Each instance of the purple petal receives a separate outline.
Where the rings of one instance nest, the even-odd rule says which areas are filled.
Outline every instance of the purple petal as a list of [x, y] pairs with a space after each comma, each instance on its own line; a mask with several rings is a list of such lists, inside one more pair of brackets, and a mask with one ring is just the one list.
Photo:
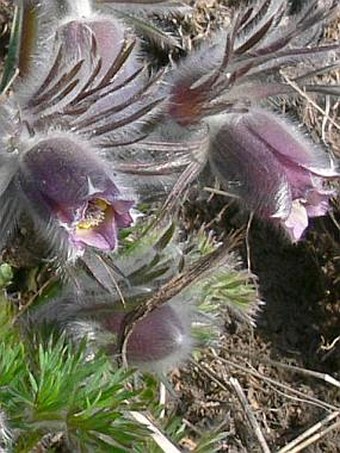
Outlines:
[[29, 197], [42, 199], [46, 205], [53, 209], [60, 209], [65, 212], [70, 208], [81, 208], [88, 199], [95, 193], [110, 191], [115, 197], [119, 192], [109, 176], [105, 164], [95, 157], [94, 152], [74, 141], [66, 138], [54, 137], [40, 142], [23, 155], [21, 181]]
[[315, 189], [310, 191], [307, 195], [307, 203], [306, 207], [307, 211], [309, 217], [317, 217], [326, 215], [330, 209], [329, 202], [329, 198], [335, 194], [335, 191], [331, 190], [323, 190], [325, 191]]
[[308, 226], [308, 218], [307, 211], [305, 207], [299, 200], [294, 200], [292, 204], [292, 208], [290, 213], [288, 217], [282, 224], [285, 229], [293, 242], [300, 240], [303, 233]]
[[284, 163], [281, 161], [284, 167], [287, 179], [290, 185], [292, 193], [292, 199], [303, 198], [306, 196], [306, 192], [314, 188], [314, 184], [312, 174], [307, 170], [289, 161], [285, 161]]
[[224, 124], [220, 126], [212, 141], [210, 157], [210, 163], [222, 182], [225, 190], [242, 198], [251, 210], [255, 210], [264, 217], [288, 217], [292, 202], [290, 187], [284, 168], [273, 153], [271, 148], [254, 134], [246, 125], [247, 115], [226, 115]]
[[87, 229], [83, 228], [76, 228], [76, 232], [72, 235], [75, 242], [78, 243], [82, 243], [89, 246], [95, 247], [104, 251], [112, 251], [116, 249], [117, 245], [117, 229], [114, 210], [111, 207], [106, 210], [104, 221], [97, 226]]
[[246, 126], [252, 134], [265, 143], [282, 162], [288, 162], [302, 167], [320, 176], [329, 177], [336, 177], [340, 175], [334, 163], [326, 152], [311, 141], [306, 139], [304, 135], [294, 126], [285, 122], [284, 120], [273, 113], [262, 109], [254, 108], [245, 116], [244, 121]]
[[136, 204], [132, 201], [117, 200], [119, 201], [113, 201], [113, 209], [114, 207], [116, 221], [119, 228], [124, 228], [129, 227], [133, 223], [133, 219], [130, 213], [131, 208]]
[[325, 215], [329, 209], [329, 197], [335, 194], [333, 190], [323, 190], [324, 182], [323, 178], [315, 176], [307, 170], [306, 170], [291, 163], [286, 163], [285, 169], [287, 178], [291, 186], [293, 200], [297, 200], [301, 199], [305, 207], [309, 217], [315, 217]]

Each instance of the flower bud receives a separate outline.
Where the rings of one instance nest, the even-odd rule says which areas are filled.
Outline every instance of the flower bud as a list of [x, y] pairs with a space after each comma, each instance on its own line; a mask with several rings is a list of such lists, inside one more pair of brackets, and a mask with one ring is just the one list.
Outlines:
[[309, 142], [295, 129], [276, 115], [258, 108], [253, 108], [246, 113], [221, 116], [211, 121], [212, 130], [214, 134], [211, 146], [210, 159], [211, 166], [227, 191], [241, 198], [249, 208], [264, 218], [278, 220], [287, 231], [293, 241], [299, 240], [308, 223], [308, 218], [326, 214], [329, 208], [328, 201], [333, 192], [324, 188], [326, 179], [340, 176], [331, 158], [315, 145]]
[[[127, 341], [126, 352], [126, 357], [129, 364], [137, 366], [143, 369], [153, 369], [157, 370], [166, 369], [172, 367], [186, 356], [191, 348], [191, 340], [186, 320], [181, 317], [172, 304], [164, 304], [149, 313], [143, 318], [136, 323]], [[124, 324], [125, 315], [122, 313], [113, 313], [100, 320], [101, 325], [108, 331], [114, 334], [118, 337]], [[108, 347], [114, 352], [117, 352], [117, 345], [112, 344]]]
[[95, 17], [80, 17], [77, 19], [72, 19], [61, 26], [58, 32], [58, 40], [64, 43], [66, 54], [73, 55], [74, 60], [81, 60], [92, 52], [92, 56], [98, 56], [101, 60], [100, 70], [97, 74], [103, 76], [109, 69], [118, 56], [125, 39], [125, 29], [119, 22], [112, 17], [92, 15]]
[[137, 305], [145, 303], [146, 298], [152, 295], [152, 287], [130, 285], [126, 288], [123, 281], [117, 279], [124, 296], [124, 306], [121, 302], [120, 294], [106, 291], [87, 277], [81, 279], [81, 292], [71, 287], [58, 297], [37, 308], [30, 316], [34, 326], [45, 324], [64, 329], [74, 341], [82, 341], [85, 337], [89, 342], [89, 354], [101, 347], [110, 355], [116, 356], [121, 353], [122, 341], [124, 357], [129, 365], [145, 370], [161, 373], [167, 372], [187, 358], [193, 347], [192, 330], [197, 314], [191, 296], [183, 294], [164, 303], [141, 318], [134, 324], [125, 341], [122, 337], [132, 311]]
[[[57, 41], [63, 44], [65, 56], [75, 62], [83, 62], [79, 73], [85, 85], [77, 87], [74, 91], [75, 97], [66, 110], [67, 115], [78, 111], [82, 112], [72, 126], [82, 132], [88, 129], [95, 135], [101, 136], [107, 124], [120, 122], [123, 127], [125, 119], [137, 113], [140, 109], [144, 109], [157, 98], [149, 92], [149, 82], [136, 51], [136, 42], [121, 23], [112, 17], [95, 15], [92, 18], [88, 17], [71, 20], [63, 25], [57, 32]], [[134, 121], [126, 121], [126, 127]], [[89, 127], [93, 129], [98, 128], [96, 132]]]

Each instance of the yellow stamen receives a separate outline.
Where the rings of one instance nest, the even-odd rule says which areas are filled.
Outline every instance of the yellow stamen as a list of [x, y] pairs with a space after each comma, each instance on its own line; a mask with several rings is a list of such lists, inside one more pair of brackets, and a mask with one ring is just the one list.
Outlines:
[[98, 226], [104, 221], [106, 212], [108, 207], [110, 206], [105, 200], [101, 199], [97, 199], [89, 201], [88, 206], [85, 212], [84, 218], [78, 222], [76, 228], [82, 230], [88, 230]]

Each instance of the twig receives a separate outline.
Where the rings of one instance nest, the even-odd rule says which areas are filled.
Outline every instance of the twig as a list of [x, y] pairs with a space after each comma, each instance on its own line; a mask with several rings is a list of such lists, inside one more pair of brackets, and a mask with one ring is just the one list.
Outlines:
[[182, 421], [184, 424], [185, 425], [189, 428], [196, 434], [201, 437], [202, 435], [202, 431], [200, 430], [193, 424], [189, 421], [183, 418]]
[[268, 360], [268, 363], [271, 363], [276, 366], [290, 370], [294, 371], [295, 372], [303, 374], [322, 380], [327, 383], [339, 388], [340, 388], [340, 381], [336, 379], [332, 376], [326, 373], [323, 373], [291, 365], [286, 364], [282, 364], [274, 361]]
[[[308, 435], [312, 434], [318, 429], [333, 419], [340, 414], [340, 408], [329, 404], [318, 399], [310, 397], [299, 391], [275, 380], [267, 377], [256, 371], [234, 363], [226, 359], [220, 357], [212, 350], [214, 352], [209, 354], [210, 356], [220, 360], [221, 362], [239, 369], [244, 372], [264, 380], [268, 383], [284, 389], [303, 398], [298, 400], [306, 403], [311, 404], [327, 409], [332, 409], [334, 412], [324, 420], [309, 429], [306, 434], [301, 435], [299, 442], [304, 439]], [[234, 378], [230, 378], [228, 383], [223, 383], [220, 379], [215, 376], [215, 373], [207, 369], [206, 366], [193, 361], [193, 363], [223, 390], [226, 391], [230, 391], [227, 385], [233, 385], [234, 389], [233, 380]], [[302, 450], [302, 445], [303, 445], [303, 448], [318, 440], [323, 436], [340, 425], [337, 421], [336, 423], [322, 431], [309, 438], [303, 443], [298, 445], [297, 450], [286, 450], [286, 453], [297, 453]], [[283, 395], [289, 398], [296, 398], [287, 394]], [[277, 389], [276, 389], [276, 392], [283, 393]], [[278, 453], [285, 453], [280, 450]], [[255, 427], [254, 430], [256, 434]]]
[[[223, 214], [229, 209], [230, 205], [229, 203], [226, 203], [221, 210], [217, 213], [212, 220], [205, 225], [205, 229], [206, 231], [210, 230], [215, 222], [217, 223], [221, 221]], [[211, 196], [213, 197], [214, 195], [212, 194]], [[206, 204], [209, 205], [209, 203]]]
[[269, 447], [263, 434], [256, 418], [252, 411], [247, 399], [239, 382], [236, 378], [230, 377], [229, 382], [234, 389], [239, 400], [243, 408], [249, 422], [258, 440], [262, 450], [265, 453], [270, 453]]
[[151, 432], [151, 436], [155, 442], [161, 449], [165, 453], [181, 453], [179, 449], [166, 437], [164, 435], [150, 420], [150, 419], [140, 412], [135, 411], [131, 411], [130, 414], [137, 422], [147, 427]]
[[243, 366], [221, 357], [217, 355], [213, 349], [209, 355], [214, 358], [220, 360], [221, 362], [238, 369], [246, 373], [254, 376], [265, 381], [282, 388], [304, 399], [305, 402], [320, 407], [324, 408], [329, 410], [330, 409], [334, 411], [339, 411], [340, 407], [322, 401], [317, 398], [306, 395], [302, 392], [293, 388], [274, 379], [270, 378], [259, 372]]
[[[323, 357], [321, 358], [321, 362], [323, 362], [328, 359], [329, 356], [335, 351], [335, 347], [340, 339], [340, 335], [339, 335], [330, 343], [329, 343], [326, 345], [321, 345], [320, 348], [321, 350], [326, 351], [327, 351]], [[340, 387], [340, 383], [338, 380], [339, 384], [339, 388]]]
[[[270, 453], [270, 450], [262, 433], [257, 421], [255, 417], [252, 413], [246, 398], [241, 387], [236, 378], [231, 377], [228, 384], [232, 386], [236, 393], [244, 409], [250, 424], [254, 430], [255, 434], [259, 441], [264, 453]], [[214, 376], [214, 374], [208, 370], [205, 366], [203, 366], [197, 362], [193, 361], [191, 362], [203, 372], [214, 382], [223, 390], [227, 392], [229, 391], [228, 387], [222, 382]], [[241, 394], [243, 395], [243, 399], [241, 399]], [[252, 416], [252, 419], [249, 418]]]
[[8, 82], [4, 87], [1, 93], [2, 96], [6, 94], [9, 90], [18, 76], [19, 75], [19, 71], [20, 70], [16, 69], [13, 75]]
[[340, 421], [339, 421], [326, 428], [313, 436], [312, 436], [304, 442], [300, 444], [295, 448], [290, 451], [289, 453], [296, 453], [300, 452], [306, 448], [310, 445], [321, 439], [324, 436], [334, 429], [340, 428]]
[[329, 214], [332, 221], [338, 230], [340, 230], [340, 225], [338, 221], [336, 219], [332, 211], [330, 211]]
[[[336, 336], [331, 342], [320, 346], [320, 349], [325, 351], [329, 351], [333, 349], [340, 340], [340, 335]], [[326, 342], [325, 341], [324, 337], [321, 337], [324, 342]]]
[[193, 360], [191, 360], [191, 363], [202, 371], [214, 382], [223, 390], [227, 392], [229, 391], [228, 387], [223, 384], [220, 380], [215, 377], [213, 373], [212, 373], [204, 366]]
[[330, 96], [328, 95], [326, 95], [325, 100], [325, 115], [322, 120], [321, 135], [322, 140], [325, 144], [326, 142], [326, 127], [329, 116], [330, 110]]
[[[281, 449], [277, 453], [290, 453], [293, 451], [300, 451], [292, 448], [302, 443], [305, 439], [309, 438], [324, 426], [329, 423], [340, 415], [340, 412], [333, 412], [320, 421], [315, 424], [293, 440], [287, 444]], [[335, 426], [331, 425], [333, 427]]]
[[230, 192], [224, 191], [226, 190], [221, 190], [216, 188], [210, 187], [204, 187], [203, 190], [205, 191], [213, 194], [225, 196], [231, 198], [240, 199], [240, 196], [237, 195]]
[[36, 291], [28, 301], [18, 313], [14, 316], [12, 321], [13, 325], [17, 322], [17, 321], [23, 314], [27, 312], [27, 311], [35, 301], [38, 297], [42, 295], [44, 291], [50, 284], [56, 280], [56, 276], [52, 276], [47, 280], [44, 283], [39, 289], [40, 290]]
[[[323, 373], [308, 369], [299, 367], [293, 365], [285, 364], [280, 362], [265, 358], [258, 358], [255, 356], [247, 354], [238, 353], [238, 355], [253, 359], [256, 359], [262, 363], [286, 369], [293, 372], [306, 375], [323, 381], [336, 387], [340, 388], [340, 381], [336, 379], [332, 376], [326, 373]], [[338, 340], [340, 340], [340, 336], [334, 339], [329, 347], [330, 349], [334, 347]]]

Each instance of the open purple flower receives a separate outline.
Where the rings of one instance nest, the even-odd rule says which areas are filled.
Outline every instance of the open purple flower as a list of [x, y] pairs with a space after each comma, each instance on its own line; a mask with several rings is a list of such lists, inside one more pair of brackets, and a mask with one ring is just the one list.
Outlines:
[[259, 216], [279, 221], [286, 230], [293, 241], [299, 240], [308, 225], [308, 218], [324, 215], [329, 211], [329, 198], [334, 192], [325, 187], [325, 180], [339, 177], [339, 173], [329, 155], [308, 140], [293, 127], [274, 114], [259, 108], [252, 108], [247, 113], [227, 115], [211, 123], [215, 133], [211, 146], [210, 163], [227, 191], [236, 195], [244, 200], [249, 209], [254, 210]]
[[79, 250], [83, 249], [87, 245], [107, 251], [117, 249], [117, 232], [119, 228], [128, 227], [132, 222], [130, 211], [134, 201], [122, 199], [119, 190], [113, 181], [112, 176], [104, 164], [82, 144], [70, 139], [56, 136], [40, 141], [21, 156], [20, 162], [19, 183], [27, 199], [31, 204], [34, 211], [47, 221], [54, 220], [67, 232], [69, 242]]

